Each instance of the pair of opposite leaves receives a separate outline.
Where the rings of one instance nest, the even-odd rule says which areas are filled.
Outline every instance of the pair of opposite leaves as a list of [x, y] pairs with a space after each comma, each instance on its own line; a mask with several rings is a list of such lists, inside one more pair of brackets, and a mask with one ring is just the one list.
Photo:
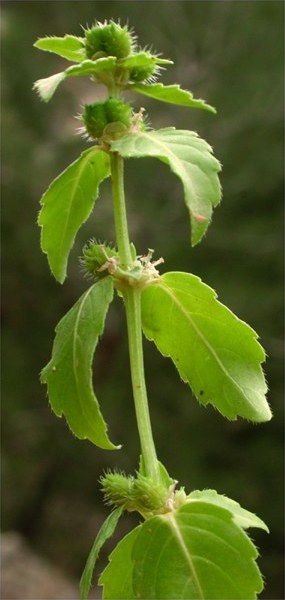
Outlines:
[[[229, 419], [234, 419], [239, 415], [252, 421], [266, 421], [272, 416], [265, 398], [266, 386], [260, 364], [265, 358], [264, 352], [257, 341], [255, 332], [217, 301], [215, 293], [195, 276], [184, 273], [166, 273], [142, 291], [142, 319], [144, 332], [147, 338], [153, 340], [162, 354], [171, 357], [183, 380], [189, 383], [196, 397], [203, 404], [210, 402]], [[115, 448], [106, 435], [107, 429], [92, 389], [92, 358], [99, 337], [103, 332], [106, 313], [113, 296], [113, 283], [110, 276], [90, 287], [58, 325], [51, 361], [42, 372], [42, 381], [48, 384], [50, 402], [57, 415], [65, 415], [72, 430], [79, 438], [87, 438], [102, 448]], [[112, 143], [112, 149], [124, 157], [154, 156], [166, 162], [182, 181], [186, 205], [190, 214], [192, 229], [192, 244], [197, 243], [205, 232], [211, 219], [212, 209], [220, 200], [220, 189], [218, 177], [219, 163], [212, 155], [210, 147], [194, 133], [167, 128], [157, 131], [131, 133]], [[39, 222], [42, 228], [42, 248], [47, 253], [51, 270], [60, 282], [65, 279], [68, 256], [78, 230], [92, 210], [100, 183], [110, 175], [110, 156], [96, 146], [86, 151], [54, 181], [43, 196]]]

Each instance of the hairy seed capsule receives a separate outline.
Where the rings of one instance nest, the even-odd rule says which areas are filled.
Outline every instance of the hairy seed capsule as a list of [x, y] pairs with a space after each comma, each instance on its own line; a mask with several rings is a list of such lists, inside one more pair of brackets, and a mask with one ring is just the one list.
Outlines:
[[118, 59], [127, 57], [131, 53], [133, 46], [133, 39], [131, 34], [128, 30], [127, 26], [122, 27], [113, 21], [108, 22], [95, 24], [91, 29], [85, 31], [85, 45], [87, 58], [93, 59], [102, 56], [116, 56]]
[[114, 98], [109, 98], [105, 103], [105, 110], [107, 118], [108, 123], [117, 122], [122, 123], [125, 127], [129, 128], [131, 126], [132, 114], [132, 109], [130, 105], [122, 102]]
[[83, 255], [80, 262], [88, 274], [92, 274], [95, 279], [99, 279], [103, 277], [108, 275], [113, 264], [115, 266], [118, 259], [118, 254], [115, 249], [109, 246], [97, 243], [96, 240], [92, 240], [84, 246], [83, 251]]
[[85, 126], [87, 132], [91, 137], [95, 139], [100, 138], [103, 134], [104, 129], [108, 123], [105, 111], [105, 103], [95, 103], [97, 104], [85, 105], [83, 114], [82, 115], [82, 120]]
[[119, 123], [123, 125], [123, 129], [129, 129], [132, 121], [132, 110], [131, 106], [116, 99], [110, 98], [106, 102], [93, 104], [85, 106], [82, 116], [82, 120], [85, 126], [86, 130], [90, 137], [97, 139], [102, 137], [106, 126], [115, 123]]
[[150, 65], [147, 67], [135, 67], [131, 70], [130, 75], [130, 81], [137, 83], [140, 83], [145, 81], [152, 77], [156, 74], [157, 68], [155, 64], [154, 65]]

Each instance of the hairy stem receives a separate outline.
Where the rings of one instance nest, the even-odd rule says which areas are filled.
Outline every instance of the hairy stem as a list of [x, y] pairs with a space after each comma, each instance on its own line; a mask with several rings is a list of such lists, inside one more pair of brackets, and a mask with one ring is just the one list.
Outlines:
[[[148, 476], [155, 480], [159, 480], [159, 467], [152, 433], [145, 380], [144, 371], [142, 338], [141, 315], [141, 292], [138, 288], [126, 285], [123, 293], [125, 304], [128, 333], [131, 375], [136, 415], [142, 454], [146, 471]], [[114, 153], [111, 157], [112, 186], [114, 215], [118, 250], [122, 267], [126, 269], [131, 267], [133, 262], [130, 249], [124, 190], [123, 160], [119, 155]]]

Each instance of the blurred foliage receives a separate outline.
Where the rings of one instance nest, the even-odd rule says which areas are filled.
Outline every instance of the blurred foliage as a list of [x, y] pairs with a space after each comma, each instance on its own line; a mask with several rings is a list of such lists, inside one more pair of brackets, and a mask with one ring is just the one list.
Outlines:
[[[167, 270], [189, 270], [216, 289], [221, 300], [259, 332], [268, 355], [266, 370], [274, 419], [268, 424], [256, 426], [240, 420], [230, 424], [211, 408], [200, 408], [167, 360], [160, 357], [150, 343], [146, 343], [146, 369], [155, 439], [160, 459], [187, 490], [211, 487], [236, 499], [246, 508], [255, 512], [270, 526], [271, 534], [253, 533], [262, 554], [260, 563], [266, 582], [263, 598], [282, 598], [282, 364], [282, 218], [283, 198], [282, 137], [283, 115], [282, 90], [282, 18], [285, 5], [280, 1], [101, 1], [77, 1], [2, 1], [2, 112], [3, 166], [2, 171], [3, 205], [3, 377], [3, 475], [5, 487], [2, 509], [4, 529], [16, 529], [25, 534], [34, 546], [72, 574], [78, 577], [94, 536], [106, 512], [101, 502], [98, 479], [104, 468], [116, 466], [131, 472], [137, 467], [139, 449], [130, 388], [126, 336], [121, 303], [117, 298], [108, 318], [107, 329], [97, 352], [94, 368], [97, 393], [113, 439], [124, 444], [121, 451], [108, 454], [72, 437], [64, 422], [56, 418], [49, 409], [44, 388], [39, 383], [38, 372], [49, 359], [55, 324], [87, 286], [77, 260], [85, 241], [92, 236], [109, 241], [114, 237], [109, 184], [104, 182], [94, 218], [84, 226], [72, 253], [67, 284], [61, 287], [51, 278], [45, 256], [39, 250], [39, 232], [36, 222], [39, 198], [53, 178], [86, 147], [82, 139], [74, 134], [79, 123], [74, 118], [84, 103], [102, 98], [103, 90], [82, 78], [65, 82], [48, 107], [32, 92], [32, 82], [61, 70], [67, 62], [55, 56], [32, 49], [32, 43], [43, 35], [80, 34], [80, 26], [111, 17], [131, 24], [143, 45], [150, 45], [176, 62], [163, 76], [164, 83], [177, 82], [217, 108], [218, 116], [136, 97], [135, 105], [138, 109], [143, 101], [154, 128], [171, 125], [196, 130], [211, 143], [223, 165], [222, 180], [225, 200], [215, 212], [212, 227], [201, 245], [190, 249], [189, 226], [179, 181], [158, 161], [148, 159], [126, 163], [127, 190], [131, 235], [140, 253], [151, 247], [164, 257]], [[120, 531], [130, 526], [126, 519]]]

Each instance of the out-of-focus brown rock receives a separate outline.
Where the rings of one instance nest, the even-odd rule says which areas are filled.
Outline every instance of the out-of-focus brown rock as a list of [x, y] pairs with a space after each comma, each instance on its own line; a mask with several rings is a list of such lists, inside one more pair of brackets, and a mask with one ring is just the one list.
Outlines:
[[1, 569], [2, 573], [1, 580], [1, 600], [78, 600], [79, 596], [78, 585], [65, 576], [59, 569], [41, 557], [37, 556], [28, 546], [25, 541], [18, 533], [12, 532], [7, 532], [2, 535], [1, 544]]

